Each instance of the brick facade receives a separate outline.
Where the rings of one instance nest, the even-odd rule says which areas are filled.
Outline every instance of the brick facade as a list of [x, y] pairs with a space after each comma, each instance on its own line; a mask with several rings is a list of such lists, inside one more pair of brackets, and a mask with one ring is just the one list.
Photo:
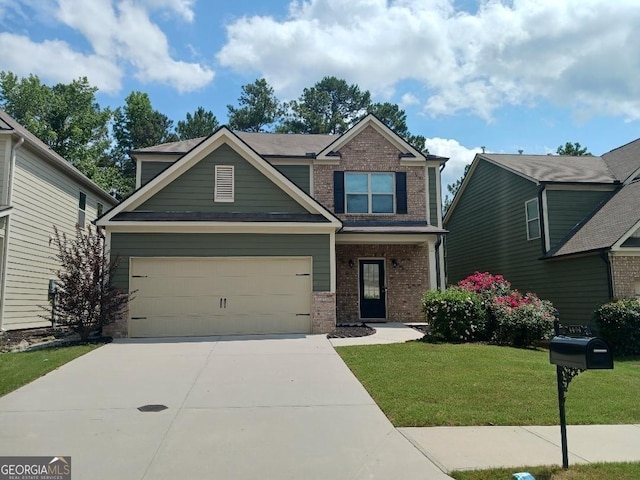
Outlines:
[[[384, 259], [387, 291], [387, 321], [396, 322], [422, 321], [421, 304], [421, 298], [425, 291], [429, 289], [429, 277], [428, 248], [423, 245], [340, 245], [336, 245], [337, 281], [337, 291], [336, 306], [338, 323], [356, 322], [360, 320], [359, 303], [359, 277], [358, 258], [369, 258]], [[391, 263], [394, 258], [399, 265], [394, 269]], [[354, 261], [354, 267], [349, 266], [350, 259]]]
[[367, 220], [406, 221], [426, 221], [426, 199], [425, 170], [424, 166], [402, 166], [398, 156], [400, 152], [371, 126], [365, 129], [340, 150], [341, 157], [338, 165], [314, 165], [314, 198], [331, 211], [334, 211], [333, 182], [333, 170], [372, 172], [407, 172], [407, 214], [395, 215], [380, 215], [336, 214], [342, 221]]
[[335, 329], [336, 322], [336, 294], [329, 292], [314, 292], [312, 299], [312, 333], [328, 333]]
[[619, 299], [624, 298], [631, 298], [636, 296], [636, 285], [640, 280], [640, 256], [613, 256], [611, 259], [613, 277], [614, 297]]

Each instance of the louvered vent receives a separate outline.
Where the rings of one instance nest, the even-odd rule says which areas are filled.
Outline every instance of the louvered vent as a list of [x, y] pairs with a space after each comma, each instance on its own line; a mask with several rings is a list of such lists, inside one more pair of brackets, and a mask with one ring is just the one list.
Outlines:
[[234, 202], [234, 166], [215, 165], [215, 178], [214, 201], [217, 202]]

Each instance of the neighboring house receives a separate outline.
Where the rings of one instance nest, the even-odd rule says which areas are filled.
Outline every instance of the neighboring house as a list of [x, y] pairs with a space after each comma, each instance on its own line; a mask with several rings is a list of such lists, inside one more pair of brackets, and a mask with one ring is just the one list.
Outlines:
[[137, 191], [96, 222], [105, 228], [112, 255], [122, 258], [116, 280], [121, 287], [136, 294], [130, 305], [128, 323], [111, 327], [110, 333], [138, 337], [257, 333], [314, 333], [331, 331], [337, 322], [421, 320], [421, 296], [426, 290], [437, 288], [441, 235], [440, 171], [446, 159], [420, 153], [370, 114], [342, 136], [232, 132], [224, 126], [208, 137], [160, 145], [132, 152], [137, 164]]
[[48, 313], [42, 308], [49, 305], [48, 296], [49, 280], [55, 278], [54, 271], [60, 267], [55, 258], [57, 251], [52, 239], [54, 225], [62, 232], [75, 236], [75, 227], [77, 223], [84, 225], [93, 221], [102, 213], [117, 203], [115, 199], [97, 186], [70, 164], [0, 109], [0, 330], [36, 327], [51, 325], [43, 316]]
[[477, 154], [444, 220], [444, 225], [450, 232], [446, 239], [447, 281], [452, 285], [475, 271], [487, 271], [505, 276], [518, 290], [535, 292], [542, 298], [551, 300], [559, 311], [561, 321], [568, 323], [590, 323], [594, 309], [611, 299], [640, 295], [640, 139], [600, 156], [570, 157], [566, 156]]

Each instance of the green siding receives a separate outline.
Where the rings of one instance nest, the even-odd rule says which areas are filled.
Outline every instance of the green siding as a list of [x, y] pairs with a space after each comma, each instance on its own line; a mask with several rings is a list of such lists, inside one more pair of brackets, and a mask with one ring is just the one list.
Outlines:
[[207, 233], [197, 234], [165, 233], [111, 233], [111, 248], [112, 256], [119, 256], [121, 260], [114, 279], [115, 286], [128, 290], [129, 270], [129, 257], [240, 257], [263, 256], [313, 256], [313, 291], [328, 291], [330, 287], [330, 235], [302, 235], [289, 234], [285, 235], [269, 234], [213, 234]]
[[541, 239], [527, 241], [524, 202], [537, 196], [537, 185], [485, 161], [480, 161], [470, 181], [445, 227], [450, 232], [446, 237], [448, 283], [454, 284], [476, 271], [486, 271], [504, 275], [506, 279], [512, 282], [513, 287], [524, 292], [533, 291], [542, 298], [551, 300], [559, 312], [561, 321], [568, 323], [590, 323], [592, 310], [608, 300], [608, 285], [606, 264], [596, 255], [552, 261], [543, 261]]
[[579, 223], [589, 216], [601, 203], [612, 195], [612, 191], [606, 191], [546, 190], [549, 230], [551, 249], [555, 246]]
[[[303, 213], [305, 209], [232, 149], [224, 144], [177, 178], [136, 209], [140, 211], [186, 211], [252, 213]], [[217, 203], [213, 202], [214, 190], [214, 165], [234, 165], [235, 199], [233, 203]]]
[[305, 192], [305, 193], [310, 194], [310, 170], [308, 165], [274, 165], [274, 167]]
[[429, 223], [432, 225], [438, 225], [438, 214], [437, 212], [438, 200], [436, 184], [436, 175], [437, 177], [436, 169], [431, 167], [427, 169], [428, 171], [428, 177], [429, 199], [429, 216], [430, 214]]
[[146, 161], [141, 163], [141, 170], [140, 174], [141, 180], [141, 186], [143, 186], [160, 173], [169, 167], [174, 163], [172, 162], [154, 162]]

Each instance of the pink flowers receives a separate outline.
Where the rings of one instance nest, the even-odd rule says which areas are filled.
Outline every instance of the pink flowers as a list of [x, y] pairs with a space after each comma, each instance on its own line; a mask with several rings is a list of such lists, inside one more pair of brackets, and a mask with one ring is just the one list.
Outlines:
[[511, 283], [504, 279], [503, 275], [493, 275], [487, 272], [482, 273], [476, 271], [475, 273], [462, 280], [458, 284], [458, 286], [466, 290], [478, 293], [484, 296], [503, 295], [507, 294], [510, 291]]

